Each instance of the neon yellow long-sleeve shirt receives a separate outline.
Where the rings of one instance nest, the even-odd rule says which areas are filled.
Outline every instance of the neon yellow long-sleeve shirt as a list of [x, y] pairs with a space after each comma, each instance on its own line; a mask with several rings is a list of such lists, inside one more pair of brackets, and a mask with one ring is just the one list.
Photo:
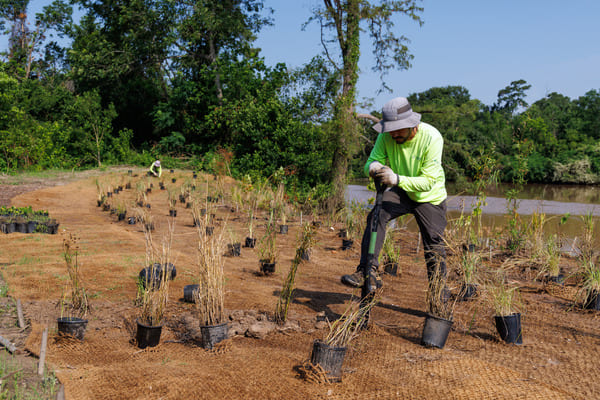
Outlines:
[[413, 139], [402, 144], [397, 144], [387, 132], [379, 134], [364, 168], [365, 174], [369, 175], [369, 166], [374, 160], [387, 165], [399, 176], [399, 187], [406, 191], [409, 197], [413, 200], [421, 203], [428, 202], [436, 205], [441, 203], [447, 196], [445, 185], [445, 174], [441, 163], [443, 148], [443, 139], [439, 131], [431, 125], [421, 122]]

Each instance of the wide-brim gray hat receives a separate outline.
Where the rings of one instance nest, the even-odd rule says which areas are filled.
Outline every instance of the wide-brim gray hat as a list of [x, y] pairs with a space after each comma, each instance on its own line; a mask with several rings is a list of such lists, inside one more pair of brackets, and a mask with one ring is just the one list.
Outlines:
[[398, 97], [387, 102], [382, 109], [382, 119], [376, 124], [372, 126], [374, 130], [380, 133], [394, 131], [400, 129], [416, 127], [420, 122], [421, 114], [412, 111], [411, 105], [405, 97]]

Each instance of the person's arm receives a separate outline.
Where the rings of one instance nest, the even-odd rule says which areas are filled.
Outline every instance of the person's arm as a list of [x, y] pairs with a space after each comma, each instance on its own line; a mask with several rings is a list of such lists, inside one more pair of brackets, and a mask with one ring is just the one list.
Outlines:
[[[371, 176], [371, 164], [373, 163], [373, 167], [377, 169], [386, 164], [387, 160], [387, 154], [384, 143], [383, 138], [383, 134], [379, 134], [377, 138], [374, 146], [366, 163], [364, 167], [364, 172], [366, 176]], [[374, 164], [376, 162], [381, 165]]]
[[161, 177], [162, 171], [162, 166], [159, 166], [158, 169], [158, 177]]
[[443, 170], [441, 162], [443, 150], [443, 140], [441, 136], [437, 136], [433, 140], [426, 151], [423, 155], [422, 165], [417, 176], [413, 177], [399, 175], [399, 186], [407, 192], [426, 192], [431, 190], [436, 182], [443, 177]]

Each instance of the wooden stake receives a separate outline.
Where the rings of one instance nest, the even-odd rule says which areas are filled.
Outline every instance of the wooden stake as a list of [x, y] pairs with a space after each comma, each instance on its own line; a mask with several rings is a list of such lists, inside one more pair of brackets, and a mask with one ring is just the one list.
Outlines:
[[2, 344], [10, 353], [14, 354], [17, 350], [16, 346], [13, 344], [7, 339], [1, 336], [0, 337], [0, 344]]
[[22, 305], [20, 299], [17, 299], [16, 302], [17, 312], [19, 328], [24, 329], [25, 327], [25, 323], [22, 309]]
[[416, 257], [418, 257], [420, 247], [421, 239], [421, 234], [419, 231], [418, 238], [416, 253]]
[[40, 351], [40, 355], [38, 367], [38, 375], [43, 375], [44, 371], [45, 358], [46, 354], [47, 345], [48, 333], [48, 327], [45, 327], [43, 331]]
[[65, 393], [64, 384], [61, 384], [59, 389], [57, 393], [56, 400], [65, 400]]

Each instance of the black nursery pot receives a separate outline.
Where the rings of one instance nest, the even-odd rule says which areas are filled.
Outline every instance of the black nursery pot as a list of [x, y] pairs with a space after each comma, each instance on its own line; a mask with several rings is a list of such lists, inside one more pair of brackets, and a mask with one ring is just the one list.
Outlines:
[[347, 238], [347, 229], [340, 229], [338, 233], [338, 237], [343, 238]]
[[205, 229], [206, 234], [209, 236], [211, 236], [214, 232], [214, 227], [210, 226], [207, 226]]
[[586, 309], [595, 310], [600, 310], [600, 292], [594, 291], [592, 291], [587, 298], [584, 304], [584, 308]]
[[431, 315], [426, 316], [422, 335], [421, 344], [427, 347], [443, 348], [446, 342], [453, 323], [452, 321]]
[[311, 355], [311, 363], [314, 365], [320, 365], [327, 373], [327, 378], [338, 383], [342, 380], [342, 375], [341, 371], [347, 348], [345, 347], [340, 347], [330, 346], [319, 340], [315, 340], [313, 343], [313, 347]]
[[27, 233], [27, 223], [25, 222], [18, 222], [16, 223], [15, 224], [15, 232], [22, 233]]
[[347, 250], [351, 248], [353, 244], [353, 240], [349, 239], [342, 239], [342, 245], [341, 249], [343, 250]]
[[261, 260], [260, 263], [260, 270], [263, 274], [268, 275], [270, 275], [274, 273], [276, 268], [276, 264], [274, 261], [273, 263], [265, 261], [266, 260]]
[[310, 260], [310, 253], [311, 253], [309, 249], [305, 249], [301, 251], [300, 256], [301, 260], [308, 261]]
[[148, 347], [156, 347], [159, 343], [162, 330], [162, 325], [154, 326], [146, 325], [137, 320], [137, 327], [136, 338], [137, 346], [141, 349]]
[[477, 284], [468, 283], [470, 284], [463, 283], [463, 284], [460, 291], [460, 299], [464, 301], [471, 300], [477, 296]]
[[215, 345], [224, 340], [228, 338], [228, 324], [226, 323], [216, 325], [200, 326], [202, 341], [202, 347], [206, 349], [212, 349]]
[[282, 234], [287, 234], [288, 232], [288, 225], [283, 224], [279, 226], [279, 233]]
[[58, 331], [59, 335], [63, 336], [67, 336], [75, 338], [83, 341], [88, 321], [88, 320], [75, 317], [63, 317], [57, 319]]
[[126, 214], [127, 213], [119, 213], [118, 216], [118, 221], [122, 221], [125, 220]]
[[128, 224], [132, 225], [136, 224], [136, 218], [132, 216], [133, 217], [129, 217], [128, 220]]
[[231, 243], [233, 244], [228, 244], [228, 253], [231, 257], [232, 256], [236, 257], [241, 255], [241, 243]]
[[199, 289], [199, 284], [192, 284], [184, 286], [184, 296], [183, 298], [185, 302], [191, 303], [195, 303], [195, 295], [194, 297], [195, 292]]
[[394, 262], [389, 262], [384, 265], [384, 272], [389, 275], [393, 276], [397, 276], [398, 268], [398, 264]]
[[177, 215], [177, 210], [175, 209], [170, 209], [169, 212], [169, 216], [174, 217], [178, 216]]
[[245, 242], [245, 247], [250, 248], [254, 248], [256, 243], [256, 238], [254, 238], [246, 237]]
[[522, 338], [521, 315], [520, 313], [514, 313], [507, 316], [495, 316], [495, 322], [497, 330], [502, 340], [509, 344], [513, 344], [513, 343], [518, 345], [522, 344]]

